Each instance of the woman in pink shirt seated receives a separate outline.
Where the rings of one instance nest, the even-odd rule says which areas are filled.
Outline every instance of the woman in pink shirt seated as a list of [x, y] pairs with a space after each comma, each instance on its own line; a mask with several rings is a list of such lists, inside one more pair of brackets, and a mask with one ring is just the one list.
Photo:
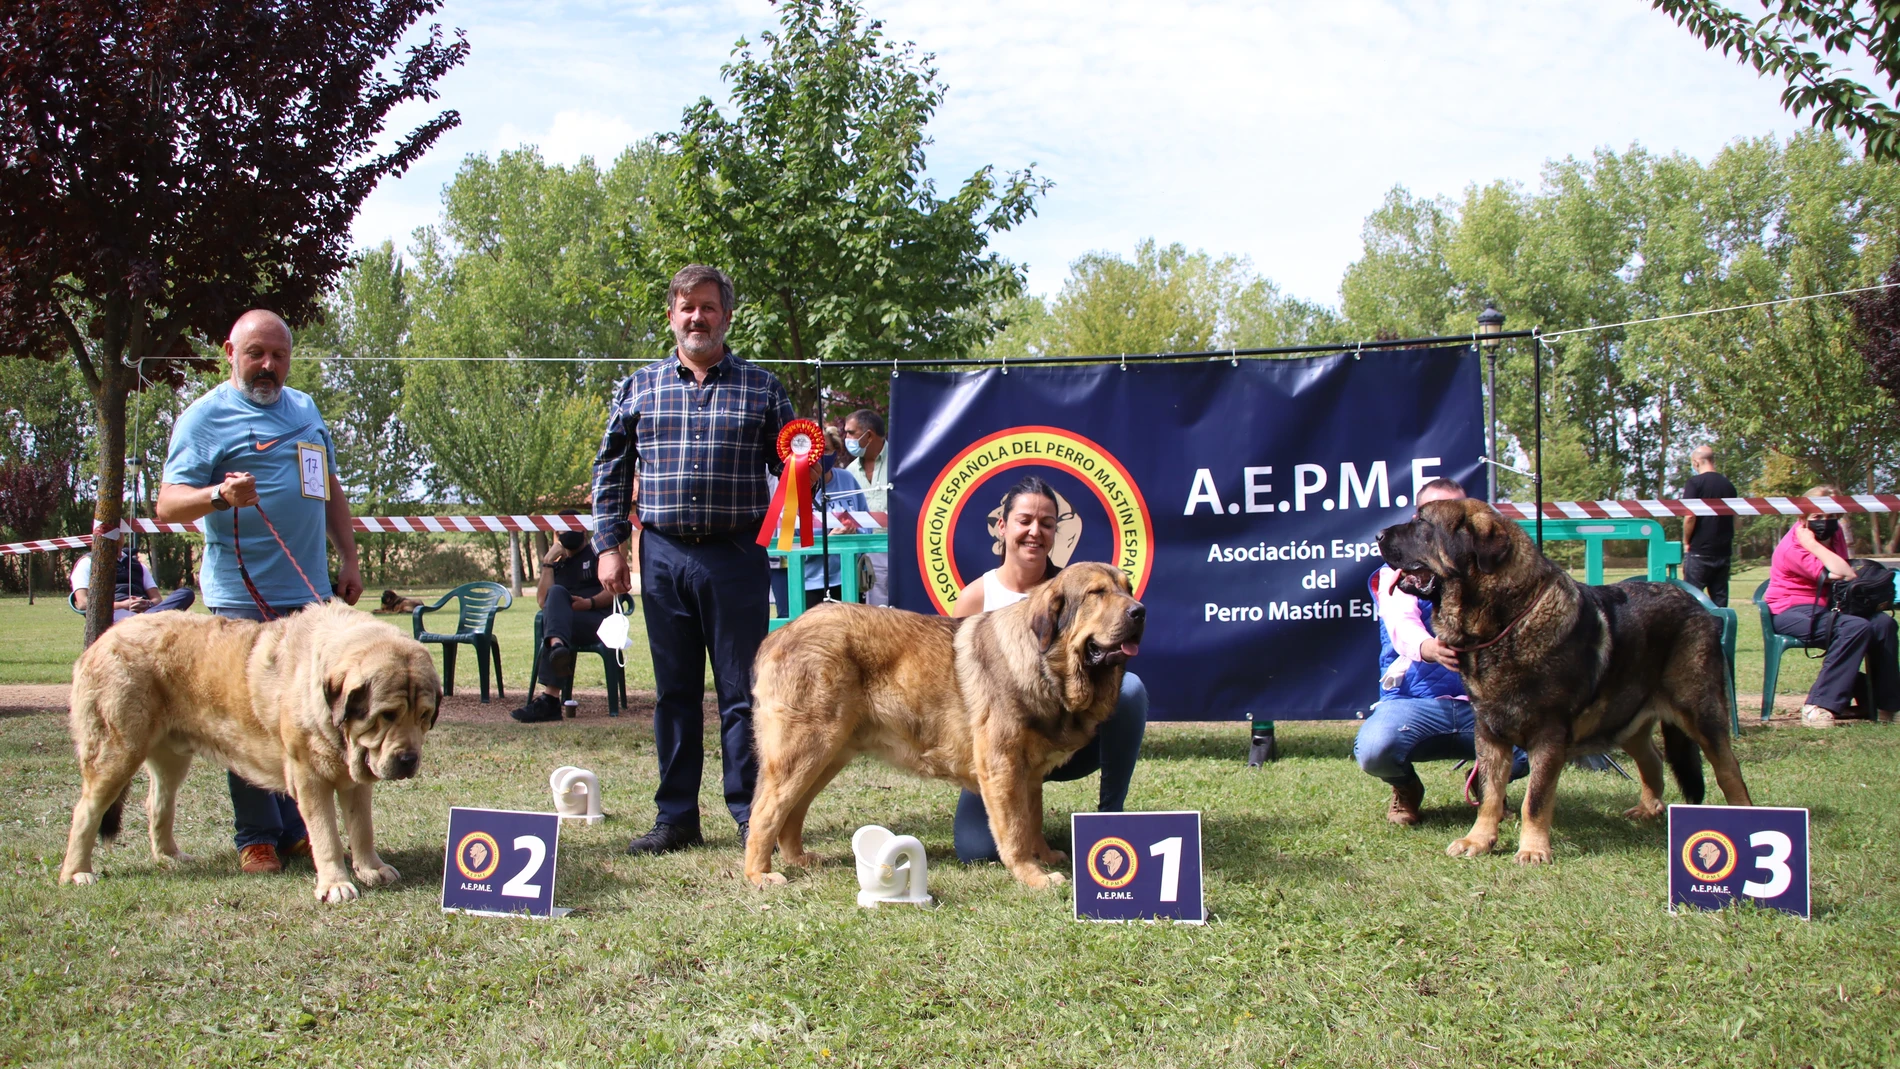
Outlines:
[[[1881, 720], [1890, 722], [1900, 705], [1900, 630], [1891, 616], [1879, 614], [1869, 619], [1828, 611], [1824, 584], [1832, 580], [1854, 578], [1854, 568], [1846, 561], [1849, 547], [1838, 516], [1816, 511], [1807, 515], [1780, 540], [1771, 559], [1771, 573], [1764, 600], [1772, 613], [1775, 632], [1823, 646], [1827, 651], [1821, 670], [1802, 709], [1802, 721], [1810, 727], [1828, 727], [1850, 703], [1860, 665], [1865, 661], [1873, 686], [1873, 698]], [[1834, 486], [1816, 486], [1803, 496], [1841, 496]]]

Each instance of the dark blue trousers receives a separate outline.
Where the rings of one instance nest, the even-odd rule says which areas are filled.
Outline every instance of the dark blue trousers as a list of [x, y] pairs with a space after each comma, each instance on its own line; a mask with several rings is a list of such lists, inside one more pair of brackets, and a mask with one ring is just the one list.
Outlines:
[[[228, 786], [234, 809], [234, 845], [239, 850], [256, 843], [267, 843], [282, 853], [299, 840], [307, 837], [305, 826], [295, 802], [289, 796], [250, 784], [234, 773], [227, 772]], [[210, 609], [214, 615], [263, 622], [263, 615], [256, 606], [214, 607]], [[297, 611], [298, 607], [272, 607], [279, 616]]]
[[641, 540], [642, 603], [657, 689], [654, 727], [660, 777], [655, 799], [659, 822], [689, 829], [700, 828], [698, 798], [704, 766], [703, 713], [705, 666], [710, 655], [719, 711], [724, 799], [735, 822], [749, 821], [758, 765], [753, 751], [751, 692], [753, 662], [768, 629], [769, 566], [766, 550], [744, 534], [698, 542], [668, 536], [648, 528]]

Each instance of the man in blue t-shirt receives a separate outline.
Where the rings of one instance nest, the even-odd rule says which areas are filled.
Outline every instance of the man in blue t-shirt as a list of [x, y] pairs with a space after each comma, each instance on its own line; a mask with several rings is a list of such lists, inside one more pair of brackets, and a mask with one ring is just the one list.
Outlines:
[[[1374, 577], [1381, 645], [1380, 699], [1355, 738], [1354, 758], [1363, 770], [1393, 787], [1386, 819], [1406, 827], [1418, 823], [1425, 788], [1415, 769], [1414, 761], [1475, 758], [1475, 722], [1466, 690], [1458, 673], [1458, 654], [1438, 642], [1431, 629], [1432, 605], [1404, 589], [1391, 567], [1382, 567]], [[1441, 477], [1421, 486], [1416, 504], [1466, 498], [1466, 493], [1457, 481]], [[1513, 780], [1528, 773], [1527, 756], [1518, 750], [1512, 776]]]
[[[155, 512], [160, 522], [189, 523], [203, 519], [206, 549], [201, 578], [206, 605], [216, 615], [262, 621], [336, 595], [353, 606], [361, 595], [362, 585], [349, 507], [335, 473], [334, 449], [329, 431], [309, 395], [287, 387], [293, 338], [286, 323], [274, 313], [262, 309], [247, 312], [236, 321], [224, 346], [232, 377], [194, 401], [174, 424]], [[281, 872], [285, 856], [306, 856], [310, 847], [294, 801], [229, 775], [241, 869], [248, 873]], [[325, 536], [337, 547], [340, 566], [336, 590], [329, 584]]]

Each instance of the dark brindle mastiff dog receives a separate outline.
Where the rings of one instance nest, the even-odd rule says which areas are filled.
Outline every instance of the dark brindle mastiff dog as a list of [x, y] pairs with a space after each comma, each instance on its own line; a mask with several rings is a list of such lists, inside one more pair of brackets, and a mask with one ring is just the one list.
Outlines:
[[[1507, 783], [1515, 744], [1528, 752], [1531, 767], [1516, 861], [1526, 864], [1550, 862], [1550, 832], [1558, 777], [1567, 758], [1622, 747], [1641, 769], [1641, 801], [1624, 815], [1641, 820], [1662, 814], [1663, 759], [1656, 751], [1651, 730], [1660, 723], [1668, 763], [1687, 802], [1700, 804], [1705, 794], [1698, 749], [1706, 755], [1729, 805], [1753, 804], [1731, 748], [1720, 625], [1687, 591], [1662, 583], [1583, 586], [1542, 555], [1521, 528], [1478, 499], [1428, 502], [1413, 521], [1384, 529], [1377, 538], [1385, 561], [1401, 573], [1400, 588], [1437, 602], [1432, 621], [1437, 639], [1459, 653], [1459, 670], [1473, 703], [1479, 769], [1487, 785]], [[1447, 847], [1451, 856], [1476, 856], [1493, 850], [1505, 807], [1505, 790], [1487, 788], [1471, 832]]]

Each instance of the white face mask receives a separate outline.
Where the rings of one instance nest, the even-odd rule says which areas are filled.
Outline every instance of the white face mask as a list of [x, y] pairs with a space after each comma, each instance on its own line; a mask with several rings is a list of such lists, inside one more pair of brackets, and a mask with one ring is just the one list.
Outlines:
[[615, 599], [613, 613], [604, 619], [597, 629], [597, 635], [602, 645], [615, 650], [617, 662], [624, 668], [624, 651], [630, 643], [629, 620], [621, 606], [622, 599]]

